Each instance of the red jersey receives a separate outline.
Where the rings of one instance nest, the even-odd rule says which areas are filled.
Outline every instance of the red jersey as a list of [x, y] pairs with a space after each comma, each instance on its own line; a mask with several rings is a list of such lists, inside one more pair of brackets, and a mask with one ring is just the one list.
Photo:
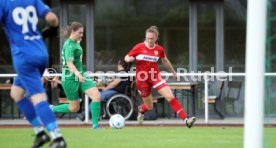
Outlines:
[[163, 79], [160, 74], [160, 70], [158, 67], [158, 63], [159, 58], [165, 58], [164, 50], [162, 46], [156, 45], [151, 49], [147, 47], [145, 43], [140, 43], [133, 47], [133, 48], [128, 54], [128, 56], [132, 56], [136, 58], [136, 80], [138, 91], [143, 99], [143, 97], [148, 97], [151, 93], [151, 87], [156, 88], [154, 89], [158, 90], [166, 86], [167, 86], [167, 84]]
[[152, 68], [159, 73], [160, 71], [158, 67], [158, 63], [159, 58], [165, 58], [164, 48], [159, 45], [155, 45], [152, 49], [148, 48], [144, 42], [142, 43], [140, 43], [133, 47], [133, 48], [128, 54], [128, 56], [132, 56], [136, 58], [136, 72], [143, 71], [149, 72], [151, 69]]

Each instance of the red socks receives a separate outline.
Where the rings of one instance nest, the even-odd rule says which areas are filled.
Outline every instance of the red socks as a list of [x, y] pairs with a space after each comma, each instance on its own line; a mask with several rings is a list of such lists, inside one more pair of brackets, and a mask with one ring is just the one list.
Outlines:
[[[185, 120], [187, 117], [187, 115], [185, 111], [182, 107], [178, 100], [175, 98], [173, 98], [169, 103], [174, 111], [175, 111], [182, 120]], [[149, 110], [144, 103], [143, 103], [139, 111], [139, 112], [143, 113]]]
[[182, 107], [178, 100], [175, 98], [173, 98], [169, 103], [174, 111], [177, 113], [180, 118], [184, 120], [185, 119], [187, 118], [187, 115], [185, 111]]
[[148, 111], [148, 109], [144, 103], [143, 103], [139, 111], [139, 112], [143, 113], [147, 111]]

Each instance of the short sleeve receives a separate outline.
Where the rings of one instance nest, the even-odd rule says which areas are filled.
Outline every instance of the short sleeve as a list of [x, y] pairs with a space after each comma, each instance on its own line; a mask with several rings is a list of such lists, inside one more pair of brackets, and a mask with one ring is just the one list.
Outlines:
[[45, 18], [46, 14], [50, 11], [50, 8], [40, 0], [37, 0], [36, 2], [36, 6], [35, 6], [39, 17], [41, 18]]
[[131, 56], [136, 57], [139, 53], [140, 55], [140, 48], [139, 47], [141, 46], [137, 45], [135, 46], [134, 46], [130, 52], [129, 51], [128, 56]]
[[68, 45], [65, 50], [65, 61], [69, 62], [73, 62], [74, 60], [74, 53], [76, 49], [77, 48], [73, 48], [75, 47], [71, 45]]

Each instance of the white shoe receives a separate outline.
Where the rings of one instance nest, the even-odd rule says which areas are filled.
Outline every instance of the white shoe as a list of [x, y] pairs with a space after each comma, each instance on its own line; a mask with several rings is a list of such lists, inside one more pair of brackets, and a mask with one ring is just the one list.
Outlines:
[[196, 117], [189, 117], [191, 118], [187, 118], [186, 121], [186, 125], [189, 129], [190, 128], [193, 126], [196, 121]]
[[137, 118], [138, 124], [142, 124], [144, 120], [144, 114], [140, 112], [138, 112], [138, 114]]

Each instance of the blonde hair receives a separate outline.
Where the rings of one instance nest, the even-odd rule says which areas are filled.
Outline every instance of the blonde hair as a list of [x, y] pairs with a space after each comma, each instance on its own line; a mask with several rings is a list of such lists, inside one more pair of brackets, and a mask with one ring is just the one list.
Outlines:
[[158, 39], [159, 37], [159, 31], [157, 26], [150, 26], [146, 31], [145, 33], [154, 33]]
[[63, 37], [66, 38], [68, 38], [70, 35], [73, 29], [73, 31], [79, 30], [78, 29], [83, 27], [83, 25], [79, 22], [73, 22], [68, 26], [69, 25], [66, 26], [62, 29], [63, 33]]

